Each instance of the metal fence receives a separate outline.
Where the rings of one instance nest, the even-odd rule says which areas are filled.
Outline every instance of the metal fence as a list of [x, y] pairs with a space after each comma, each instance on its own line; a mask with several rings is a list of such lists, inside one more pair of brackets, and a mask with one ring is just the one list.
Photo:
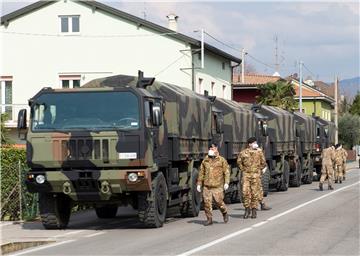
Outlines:
[[1, 173], [1, 220], [9, 221], [22, 220], [27, 220], [34, 219], [38, 214], [38, 194], [32, 194], [27, 192], [24, 182], [26, 173], [26, 166], [20, 162], [19, 160], [17, 164], [12, 164], [11, 167], [7, 166], [7, 168], [2, 168]]

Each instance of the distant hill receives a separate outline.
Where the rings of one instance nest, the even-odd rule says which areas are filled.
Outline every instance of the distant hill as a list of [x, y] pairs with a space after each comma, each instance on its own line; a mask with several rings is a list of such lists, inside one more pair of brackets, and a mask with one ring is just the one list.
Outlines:
[[360, 93], [360, 77], [356, 77], [354, 78], [341, 80], [339, 83], [340, 87], [340, 94], [345, 96], [349, 99], [352, 100], [359, 91]]

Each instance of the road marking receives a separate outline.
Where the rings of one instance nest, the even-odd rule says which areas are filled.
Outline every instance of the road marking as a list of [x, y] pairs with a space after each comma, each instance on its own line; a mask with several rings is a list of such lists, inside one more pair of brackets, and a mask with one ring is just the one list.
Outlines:
[[76, 230], [78, 231], [74, 231], [58, 235], [54, 236], [52, 237], [54, 238], [66, 237], [65, 236], [76, 234], [79, 233], [86, 231], [84, 230]]
[[1, 222], [0, 225], [0, 227], [9, 226], [7, 225], [12, 225], [15, 223], [11, 222]]
[[33, 249], [27, 250], [17, 253], [13, 254], [9, 254], [9, 256], [16, 256], [25, 254], [30, 253], [44, 249], [61, 245], [72, 242], [77, 241], [75, 240], [68, 240], [66, 241], [65, 241], [57, 243], [52, 244], [39, 247]]
[[97, 233], [86, 235], [85, 237], [89, 238], [92, 237], [104, 234], [107, 232], [97, 232]]
[[338, 189], [332, 192], [331, 192], [319, 197], [297, 206], [286, 211], [282, 213], [276, 215], [262, 222], [258, 223], [259, 225], [255, 224], [248, 228], [242, 229], [230, 234], [223, 237], [190, 250], [180, 254], [177, 255], [179, 256], [186, 256], [191, 255], [197, 252], [201, 251], [210, 247], [217, 244], [230, 239], [234, 237], [247, 232], [255, 228], [263, 225], [271, 221], [281, 217], [305, 206], [312, 203], [332, 195], [346, 189], [356, 185], [360, 184], [360, 181], [357, 182], [352, 184]]

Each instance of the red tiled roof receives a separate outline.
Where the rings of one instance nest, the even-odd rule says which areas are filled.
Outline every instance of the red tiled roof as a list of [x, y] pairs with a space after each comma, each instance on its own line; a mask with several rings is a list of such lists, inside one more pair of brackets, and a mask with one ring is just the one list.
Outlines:
[[254, 74], [245, 74], [244, 77], [244, 83], [241, 83], [241, 75], [238, 75], [234, 76], [233, 85], [240, 86], [259, 85], [263, 85], [269, 82], [276, 82], [282, 79], [281, 77], [277, 76], [266, 75]]

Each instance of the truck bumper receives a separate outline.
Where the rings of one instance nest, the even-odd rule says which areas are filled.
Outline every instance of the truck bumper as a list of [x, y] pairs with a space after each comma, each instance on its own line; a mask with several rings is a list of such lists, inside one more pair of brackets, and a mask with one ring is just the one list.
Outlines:
[[[77, 201], [102, 200], [109, 200], [114, 195], [128, 192], [143, 191], [151, 191], [151, 173], [149, 169], [138, 169], [136, 170], [82, 170], [60, 171], [34, 171], [30, 171], [27, 176], [25, 183], [29, 192], [35, 193], [39, 192], [58, 193], [62, 193], [66, 194], [74, 200]], [[45, 181], [40, 184], [37, 180], [37, 175], [42, 175], [45, 177]], [[132, 181], [129, 180], [129, 174], [132, 174]], [[134, 176], [138, 178], [135, 181]]]

